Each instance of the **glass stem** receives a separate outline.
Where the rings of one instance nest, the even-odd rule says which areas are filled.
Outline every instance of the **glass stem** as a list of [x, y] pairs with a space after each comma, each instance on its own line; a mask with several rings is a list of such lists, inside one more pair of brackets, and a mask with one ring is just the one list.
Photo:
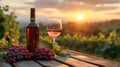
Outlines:
[[53, 38], [53, 47], [52, 47], [54, 51], [55, 42], [55, 38]]

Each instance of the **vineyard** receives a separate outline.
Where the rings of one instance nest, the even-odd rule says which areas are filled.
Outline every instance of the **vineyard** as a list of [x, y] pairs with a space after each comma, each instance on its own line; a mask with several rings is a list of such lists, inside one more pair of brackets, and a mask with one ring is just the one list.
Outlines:
[[[62, 48], [57, 48], [60, 49], [69, 49], [77, 51], [86, 53], [92, 55], [98, 56], [104, 58], [117, 61], [120, 61], [120, 33], [119, 31], [120, 27], [119, 29], [120, 21], [118, 20], [114, 20], [110, 21], [97, 23], [91, 23], [84, 25], [86, 24], [81, 25], [82, 27], [79, 26], [78, 28], [74, 27], [79, 24], [72, 23], [64, 24], [63, 29], [61, 36], [59, 36], [56, 40], [57, 44]], [[52, 42], [52, 38], [49, 37], [46, 31], [46, 27], [44, 25], [40, 24], [39, 23], [40, 27], [40, 38], [39, 36], [40, 40], [39, 45], [43, 45], [44, 44], [49, 47], [51, 47]], [[22, 32], [22, 34], [20, 34], [20, 40], [22, 44], [26, 44], [26, 40], [25, 38], [26, 34], [24, 33], [25, 31], [25, 27], [20, 29], [20, 32]]]
[[[56, 49], [69, 49], [77, 51], [86, 53], [92, 55], [98, 56], [104, 58], [116, 61], [120, 61], [120, 20], [113, 20], [109, 21], [99, 22], [79, 23], [69, 22], [65, 24], [63, 24], [63, 29], [62, 33], [56, 40], [57, 43], [56, 44], [60, 47]], [[1, 9], [0, 10], [0, 51], [6, 51], [11, 44], [17, 44], [26, 45], [26, 27], [19, 27], [19, 23], [15, 20], [15, 17], [14, 12], [12, 12], [8, 15], [9, 14], [4, 14], [5, 11]], [[46, 32], [46, 26], [40, 23], [40, 38], [39, 36], [40, 42], [38, 44], [39, 46], [44, 45], [48, 46], [46, 47], [51, 47], [52, 41], [52, 40], [48, 35]]]
[[[112, 31], [108, 37], [107, 37], [103, 34], [100, 33], [98, 36], [91, 36], [87, 37], [89, 36], [74, 35], [67, 34], [60, 36], [57, 40], [58, 44], [63, 48], [61, 49], [71, 49], [76, 51], [83, 52], [88, 54], [97, 56], [113, 60], [120, 61], [120, 52], [119, 54], [120, 50], [120, 44], [119, 46], [120, 42], [120, 36], [118, 36], [113, 30], [113, 33]], [[50, 45], [52, 44], [52, 41], [50, 37], [48, 36], [43, 36], [45, 37], [41, 37], [41, 40]]]

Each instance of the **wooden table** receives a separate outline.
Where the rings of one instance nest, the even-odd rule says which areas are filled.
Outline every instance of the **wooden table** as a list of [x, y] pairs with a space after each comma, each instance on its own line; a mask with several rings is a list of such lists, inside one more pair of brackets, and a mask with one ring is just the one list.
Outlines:
[[95, 61], [90, 59], [86, 56], [82, 55], [79, 53], [74, 51], [68, 50], [66, 51], [72, 54], [71, 55], [70, 57], [63, 57], [57, 56], [54, 60], [50, 61], [47, 61], [43, 60], [45, 61], [35, 60], [25, 61], [21, 61], [14, 63], [11, 64], [4, 61], [2, 62], [0, 62], [0, 67], [108, 67], [110, 66], [105, 66], [108, 64], [93, 62]]

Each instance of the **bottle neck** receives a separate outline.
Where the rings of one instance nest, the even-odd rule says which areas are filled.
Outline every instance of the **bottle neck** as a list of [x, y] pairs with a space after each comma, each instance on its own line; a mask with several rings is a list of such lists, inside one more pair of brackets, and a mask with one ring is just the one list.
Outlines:
[[35, 22], [35, 8], [31, 8], [30, 16], [30, 20], [31, 22]]

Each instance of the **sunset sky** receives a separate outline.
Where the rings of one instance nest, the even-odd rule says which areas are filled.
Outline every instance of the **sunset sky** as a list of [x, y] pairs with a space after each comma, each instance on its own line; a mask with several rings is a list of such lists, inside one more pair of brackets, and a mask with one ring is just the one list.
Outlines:
[[[35, 7], [36, 9], [36, 20], [40, 22], [44, 22], [48, 17], [57, 17], [62, 19], [62, 21], [70, 21], [83, 22], [100, 21], [108, 20], [113, 19], [120, 19], [120, 0], [0, 0], [0, 6], [10, 5], [8, 6], [10, 6], [10, 10], [12, 11], [14, 10], [18, 18], [17, 19], [18, 21], [29, 21], [29, 10], [31, 7]], [[78, 14], [82, 15], [84, 17], [80, 20], [77, 19]], [[22, 23], [24, 22], [20, 22]]]

